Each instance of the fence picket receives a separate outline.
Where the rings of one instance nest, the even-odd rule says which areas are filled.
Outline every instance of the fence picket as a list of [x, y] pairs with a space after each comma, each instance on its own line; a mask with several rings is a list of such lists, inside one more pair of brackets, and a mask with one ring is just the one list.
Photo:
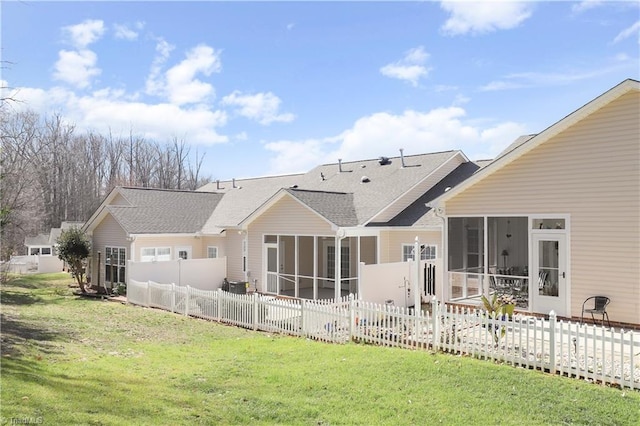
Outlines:
[[635, 358], [640, 351], [640, 340], [635, 337], [636, 332], [593, 325], [587, 326], [561, 320], [551, 311], [548, 320], [517, 315], [512, 318], [497, 317], [480, 310], [443, 304], [433, 298], [430, 312], [409, 310], [401, 307], [374, 304], [349, 296], [336, 300], [288, 300], [258, 294], [238, 295], [222, 291], [206, 291], [189, 287], [129, 280], [127, 301], [132, 304], [156, 308], [251, 329], [300, 336], [315, 340], [337, 343], [353, 341], [382, 346], [422, 349], [469, 355], [480, 359], [499, 360], [514, 365], [549, 371], [556, 374], [613, 384], [640, 390], [640, 372]]

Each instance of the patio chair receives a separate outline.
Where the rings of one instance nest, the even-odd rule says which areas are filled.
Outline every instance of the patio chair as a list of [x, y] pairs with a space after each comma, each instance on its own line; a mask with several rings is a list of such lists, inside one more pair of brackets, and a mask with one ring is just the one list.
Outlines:
[[[606, 309], [611, 300], [605, 296], [593, 296], [586, 299], [583, 303], [582, 307], [581, 320], [582, 325], [585, 313], [590, 313], [595, 324], [594, 314], [602, 315], [602, 325], [604, 325], [604, 320], [606, 316], [608, 326], [610, 327], [609, 317]], [[591, 306], [591, 302], [593, 303], [592, 308], [587, 307], [587, 305]]]

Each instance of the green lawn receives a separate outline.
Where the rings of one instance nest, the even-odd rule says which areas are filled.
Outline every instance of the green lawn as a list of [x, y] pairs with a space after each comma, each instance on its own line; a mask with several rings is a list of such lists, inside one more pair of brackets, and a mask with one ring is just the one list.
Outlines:
[[76, 298], [68, 287], [71, 281], [66, 274], [21, 277], [1, 287], [2, 306], [1, 411], [3, 425], [29, 420], [48, 425], [150, 424], [165, 425], [187, 424], [398, 425], [456, 424], [465, 425], [561, 425], [565, 424], [620, 425], [640, 425], [640, 392], [616, 389], [471, 358], [354, 344], [335, 345], [241, 329], [154, 310], [105, 301]]

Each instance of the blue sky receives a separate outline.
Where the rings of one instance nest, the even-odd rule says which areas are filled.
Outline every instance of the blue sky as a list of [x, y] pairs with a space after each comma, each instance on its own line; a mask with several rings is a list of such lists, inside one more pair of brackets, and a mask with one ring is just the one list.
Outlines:
[[22, 101], [11, 105], [15, 109], [29, 108], [46, 115], [58, 112], [80, 129], [126, 136], [130, 133], [165, 143], [177, 138], [191, 145], [191, 153], [206, 153], [202, 171], [216, 180], [306, 171], [318, 164], [398, 155], [401, 147], [406, 155], [460, 148], [471, 159], [492, 158], [521, 134], [538, 133], [626, 78], [640, 79], [640, 2], [562, 2], [285, 2], [56, 2], [4, 1], [0, 4], [4, 93]]

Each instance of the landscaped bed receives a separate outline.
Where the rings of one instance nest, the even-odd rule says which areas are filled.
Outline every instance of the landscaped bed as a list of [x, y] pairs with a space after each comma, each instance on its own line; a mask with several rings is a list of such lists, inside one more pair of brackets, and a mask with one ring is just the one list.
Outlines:
[[351, 424], [575, 424], [614, 425], [637, 424], [640, 417], [640, 393], [596, 385], [580, 381], [464, 357], [358, 344], [337, 345], [251, 331], [156, 310], [72, 295], [71, 280], [65, 273], [45, 276], [24, 276], [2, 286], [2, 422], [40, 421], [44, 424]]

